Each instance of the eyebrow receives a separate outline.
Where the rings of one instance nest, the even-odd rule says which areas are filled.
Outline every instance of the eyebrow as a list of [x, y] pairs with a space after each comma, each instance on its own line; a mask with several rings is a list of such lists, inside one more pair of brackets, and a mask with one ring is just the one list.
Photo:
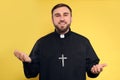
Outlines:
[[67, 12], [66, 12], [63, 14], [71, 14]]
[[60, 14], [61, 13], [56, 13], [54, 14], [55, 16]]
[[[65, 12], [62, 14], [71, 14], [69, 12]], [[61, 13], [56, 13], [53, 15], [59, 15]]]

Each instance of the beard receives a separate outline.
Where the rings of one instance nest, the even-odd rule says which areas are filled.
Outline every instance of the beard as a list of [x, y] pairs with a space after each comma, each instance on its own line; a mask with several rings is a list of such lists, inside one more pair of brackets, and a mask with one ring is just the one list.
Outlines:
[[[57, 32], [61, 34], [66, 33], [69, 29], [71, 24], [68, 24], [65, 26], [58, 27], [60, 26], [54, 24], [55, 27]], [[65, 27], [65, 28], [64, 29], [64, 27]]]
[[[58, 33], [63, 34], [67, 32], [67, 30], [68, 32], [71, 24], [71, 21], [68, 25], [66, 21], [62, 20], [57, 24], [59, 25], [55, 24], [54, 23], [55, 28]], [[63, 23], [64, 25], [62, 25]], [[66, 24], [67, 25], [65, 25], [65, 24]]]

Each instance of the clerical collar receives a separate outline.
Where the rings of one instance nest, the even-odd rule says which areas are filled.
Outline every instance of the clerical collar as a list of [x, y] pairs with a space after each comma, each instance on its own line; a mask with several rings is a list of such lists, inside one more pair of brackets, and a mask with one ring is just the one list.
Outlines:
[[55, 29], [55, 35], [62, 39], [68, 37], [70, 35], [71, 31], [71, 30], [70, 28], [68, 32], [64, 34], [59, 34]]
[[60, 38], [65, 38], [65, 34], [60, 34]]

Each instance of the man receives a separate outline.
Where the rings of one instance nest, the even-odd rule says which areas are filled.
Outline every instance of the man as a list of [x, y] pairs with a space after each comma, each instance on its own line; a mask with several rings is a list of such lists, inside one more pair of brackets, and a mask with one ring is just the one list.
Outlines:
[[55, 31], [39, 39], [34, 46], [29, 56], [22, 52], [16, 51], [14, 53], [16, 57], [20, 59], [23, 63], [25, 76], [28, 78], [35, 77], [39, 74], [40, 75], [39, 80], [86, 80], [86, 72], [89, 77], [93, 78], [97, 77], [106, 65], [107, 64], [97, 64], [99, 63], [99, 59], [96, 54], [91, 45], [88, 39], [76, 33], [71, 31], [70, 27], [72, 20], [72, 9], [67, 5], [62, 3], [60, 4], [56, 4], [58, 5], [54, 6], [51, 12], [52, 14], [52, 20], [55, 27]]

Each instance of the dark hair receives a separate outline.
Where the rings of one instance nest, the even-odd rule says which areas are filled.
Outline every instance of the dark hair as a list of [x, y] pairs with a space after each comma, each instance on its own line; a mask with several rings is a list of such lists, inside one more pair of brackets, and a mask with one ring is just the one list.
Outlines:
[[56, 5], [52, 8], [51, 12], [53, 15], [53, 11], [58, 8], [63, 7], [67, 7], [70, 11], [72, 16], [72, 10], [67, 4], [61, 3]]

